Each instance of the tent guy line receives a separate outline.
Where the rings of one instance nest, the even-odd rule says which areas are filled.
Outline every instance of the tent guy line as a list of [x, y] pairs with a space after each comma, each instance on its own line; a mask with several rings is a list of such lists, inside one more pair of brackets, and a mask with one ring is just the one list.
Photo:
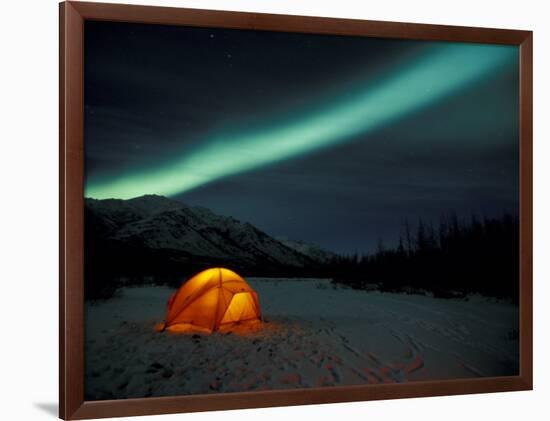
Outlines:
[[350, 141], [356, 136], [366, 134], [418, 111], [483, 78], [488, 78], [518, 58], [517, 48], [509, 46], [453, 43], [438, 45], [401, 64], [376, 85], [370, 84], [343, 93], [341, 99], [333, 98], [314, 111], [309, 110], [282, 124], [268, 124], [262, 129], [249, 131], [220, 133], [204, 140], [204, 145], [196, 150], [182, 155], [153, 168], [140, 170], [132, 170], [107, 178], [90, 178], [85, 185], [85, 196], [98, 199], [115, 198], [126, 199], [146, 194], [177, 195], [226, 177], [242, 173]]

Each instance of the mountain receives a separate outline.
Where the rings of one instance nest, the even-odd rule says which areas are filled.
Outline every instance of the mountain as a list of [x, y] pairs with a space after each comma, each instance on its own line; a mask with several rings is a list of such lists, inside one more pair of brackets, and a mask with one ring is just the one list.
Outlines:
[[277, 240], [286, 246], [293, 249], [317, 262], [321, 263], [329, 261], [338, 255], [330, 251], [323, 249], [317, 245], [297, 240], [293, 240], [282, 237], [276, 237]]
[[171, 274], [190, 273], [208, 266], [223, 265], [254, 275], [283, 274], [287, 275], [296, 273], [302, 275], [315, 269], [324, 255], [320, 248], [297, 246], [304, 243], [281, 241], [272, 237], [250, 224], [231, 217], [218, 215], [205, 208], [188, 206], [181, 202], [157, 195], [148, 195], [128, 200], [114, 199], [101, 200], [85, 199], [86, 253], [86, 267], [92, 272], [103, 274]]

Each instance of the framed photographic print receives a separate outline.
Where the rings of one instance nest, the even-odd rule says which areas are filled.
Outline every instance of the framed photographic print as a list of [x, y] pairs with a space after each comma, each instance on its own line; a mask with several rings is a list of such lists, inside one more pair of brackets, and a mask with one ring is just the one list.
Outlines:
[[522, 31], [122, 5], [69, 2], [60, 4], [60, 417], [75, 419], [520, 390], [532, 389], [532, 32]]

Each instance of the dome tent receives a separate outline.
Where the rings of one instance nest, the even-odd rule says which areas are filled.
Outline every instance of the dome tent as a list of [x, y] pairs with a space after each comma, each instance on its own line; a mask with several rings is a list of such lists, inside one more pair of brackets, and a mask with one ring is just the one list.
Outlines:
[[211, 268], [196, 274], [183, 284], [176, 293], [171, 296], [168, 302], [166, 321], [161, 330], [177, 331], [200, 330], [211, 332], [226, 328], [240, 322], [260, 320], [260, 307], [257, 293], [247, 284], [245, 280], [233, 271], [223, 268]]

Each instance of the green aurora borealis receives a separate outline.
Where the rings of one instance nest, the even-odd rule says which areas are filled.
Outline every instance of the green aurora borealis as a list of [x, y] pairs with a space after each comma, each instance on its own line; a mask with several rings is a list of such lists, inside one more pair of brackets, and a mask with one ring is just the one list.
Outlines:
[[513, 65], [518, 61], [518, 50], [514, 47], [478, 44], [439, 43], [402, 62], [391, 70], [374, 81], [368, 80], [335, 95], [329, 95], [322, 103], [292, 111], [292, 117], [282, 119], [277, 115], [252, 129], [219, 131], [202, 139], [199, 146], [191, 151], [183, 151], [180, 155], [144, 168], [127, 168], [118, 173], [88, 177], [85, 186], [85, 196], [99, 199], [112, 198], [126, 199], [146, 194], [174, 196], [221, 179], [243, 173], [351, 141], [358, 135], [365, 135], [410, 115], [442, 100], [462, 89], [488, 79], [502, 67]]

